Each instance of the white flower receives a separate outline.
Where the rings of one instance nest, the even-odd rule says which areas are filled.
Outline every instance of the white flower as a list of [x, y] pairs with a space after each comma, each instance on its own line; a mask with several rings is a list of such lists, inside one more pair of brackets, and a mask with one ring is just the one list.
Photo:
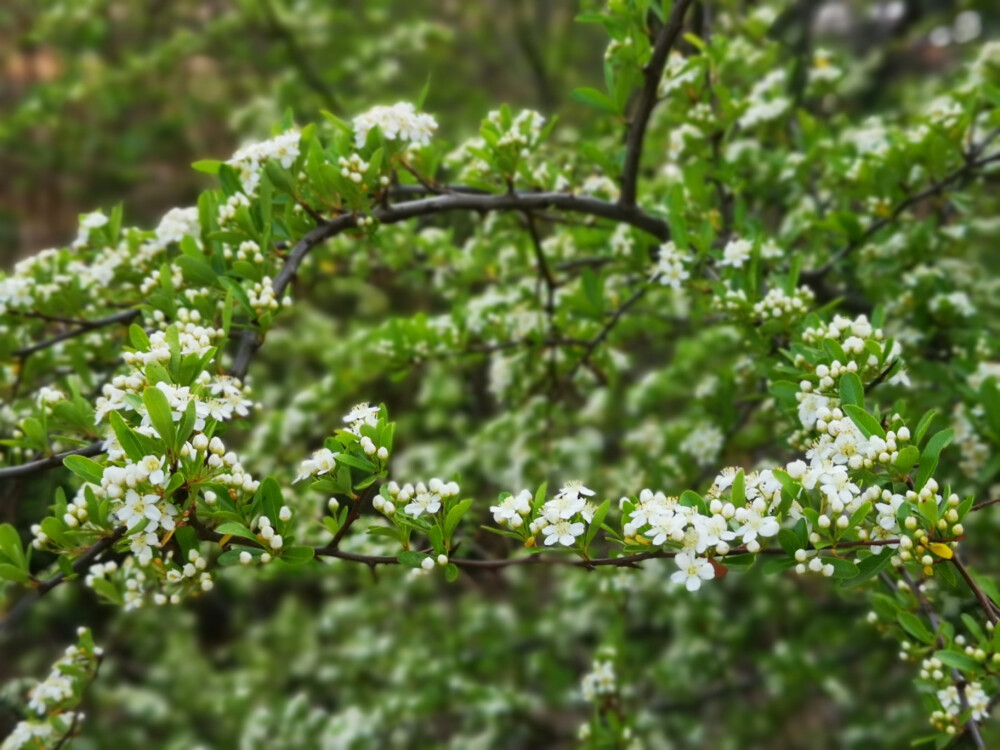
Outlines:
[[695, 591], [699, 589], [703, 580], [712, 580], [715, 576], [715, 569], [707, 559], [697, 557], [687, 552], [679, 552], [674, 559], [679, 569], [670, 576], [673, 583], [685, 585], [688, 591]]
[[735, 517], [742, 525], [736, 532], [736, 536], [740, 537], [744, 546], [760, 537], [774, 537], [781, 528], [775, 517], [763, 515], [752, 508], [737, 508]]
[[752, 253], [753, 247], [752, 243], [745, 239], [736, 239], [728, 241], [723, 251], [723, 258], [718, 263], [719, 266], [729, 266], [737, 268], [741, 268], [750, 258]]
[[300, 472], [295, 480], [297, 482], [310, 476], [319, 476], [327, 473], [333, 470], [336, 465], [336, 456], [339, 454], [326, 448], [322, 448], [314, 452], [311, 458], [303, 461], [300, 466]]
[[119, 520], [126, 524], [127, 529], [131, 530], [144, 520], [149, 518], [149, 523], [146, 529], [150, 532], [155, 532], [158, 527], [162, 514], [156, 504], [160, 499], [156, 494], [140, 495], [136, 490], [130, 489], [126, 494], [124, 506], [118, 510], [116, 514]]
[[425, 491], [418, 491], [411, 502], [404, 507], [404, 512], [413, 517], [416, 518], [425, 513], [432, 514], [438, 511], [441, 507], [441, 497], [436, 493]]
[[585, 530], [584, 524], [580, 522], [576, 522], [572, 523], [567, 520], [561, 519], [543, 528], [543, 533], [545, 537], [545, 545], [552, 545], [557, 542], [565, 546], [569, 547], [574, 545], [577, 537], [583, 534]]
[[416, 145], [427, 145], [437, 127], [437, 123], [432, 116], [417, 112], [412, 103], [401, 102], [391, 106], [377, 106], [353, 119], [356, 147], [361, 148], [365, 144], [369, 131], [377, 125], [387, 140], [408, 141]]
[[498, 505], [489, 507], [493, 514], [494, 520], [497, 524], [501, 524], [512, 521], [516, 517], [526, 516], [531, 510], [532, 494], [527, 490], [523, 490], [517, 495], [512, 495], [507, 497]]

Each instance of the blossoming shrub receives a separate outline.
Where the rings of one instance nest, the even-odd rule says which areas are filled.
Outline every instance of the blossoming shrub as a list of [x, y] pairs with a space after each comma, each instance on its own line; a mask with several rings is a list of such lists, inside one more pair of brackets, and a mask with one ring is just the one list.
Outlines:
[[[817, 686], [851, 710], [839, 746], [895, 745], [925, 733], [929, 744], [985, 746], [999, 736], [988, 720], [1000, 687], [999, 598], [988, 547], [1000, 427], [994, 283], [988, 275], [1000, 117], [1000, 46], [984, 43], [952, 77], [919, 82], [912, 105], [862, 119], [838, 105], [850, 101], [850, 59], [820, 48], [798, 57], [768, 33], [785, 18], [766, 5], [749, 15], [724, 2], [710, 29], [690, 1], [617, 3], [579, 18], [607, 29], [606, 89], [575, 90], [596, 119], [579, 142], [540, 113], [499, 108], [486, 116], [477, 135], [453, 147], [436, 138], [437, 122], [419, 102], [377, 106], [347, 121], [329, 112], [300, 128], [287, 119], [270, 139], [193, 166], [218, 181], [193, 207], [171, 210], [155, 230], [125, 227], [121, 209], [86, 214], [72, 245], [31, 256], [0, 281], [5, 483], [43, 493], [49, 514], [0, 526], [0, 575], [8, 584], [5, 638], [57, 598], [82, 588], [122, 611], [102, 624], [113, 643], [101, 707], [135, 681], [131, 659], [155, 662], [123, 723], [100, 717], [92, 735], [132, 747], [165, 730], [173, 746], [539, 746], [575, 738], [586, 747], [770, 744], [800, 710], [795, 690]], [[100, 657], [87, 631], [34, 693], [4, 747], [57, 747], [88, 729], [77, 707]], [[691, 698], [686, 690], [698, 674], [725, 681], [721, 696], [786, 682], [779, 707], [707, 709], [713, 691]], [[226, 638], [216, 657], [194, 644], [192, 616]], [[868, 684], [843, 684], [853, 660], [870, 666]], [[822, 746], [804, 727], [795, 746]], [[671, 717], [692, 700], [700, 716]], [[177, 725], [162, 701], [191, 718]]]

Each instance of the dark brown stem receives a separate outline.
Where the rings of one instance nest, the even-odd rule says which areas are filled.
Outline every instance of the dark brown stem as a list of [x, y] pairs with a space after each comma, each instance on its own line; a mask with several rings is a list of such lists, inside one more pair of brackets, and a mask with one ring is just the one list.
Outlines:
[[7, 467], [0, 469], [0, 480], [25, 477], [52, 468], [62, 466], [65, 458], [69, 456], [78, 455], [88, 457], [99, 455], [104, 452], [103, 441], [96, 441], [84, 447], [67, 451], [45, 458], [19, 465]]
[[634, 206], [636, 202], [638, 178], [645, 135], [650, 117], [658, 99], [659, 84], [670, 52], [682, 30], [684, 15], [693, 0], [675, 0], [670, 16], [657, 35], [650, 61], [643, 70], [644, 84], [628, 129], [625, 160], [622, 178], [622, 187], [619, 203], [624, 206]]

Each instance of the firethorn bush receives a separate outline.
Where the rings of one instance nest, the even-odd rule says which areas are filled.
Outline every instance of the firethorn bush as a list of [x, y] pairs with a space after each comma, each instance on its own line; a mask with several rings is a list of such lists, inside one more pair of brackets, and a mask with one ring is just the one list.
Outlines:
[[47, 513], [12, 512], [0, 529], [4, 642], [30, 644], [31, 622], [55, 621], [70, 644], [42, 682], [28, 688], [25, 671], [1, 695], [15, 718], [2, 748], [159, 747], [798, 747], [991, 746], [1000, 736], [990, 717], [1000, 693], [1000, 598], [992, 510], [1000, 464], [1000, 337], [994, 257], [1000, 140], [1000, 43], [976, 42], [946, 71], [898, 82], [874, 112], [853, 99], [872, 68], [848, 52], [789, 40], [787, 3], [613, 0], [576, 18], [607, 33], [603, 87], [577, 87], [572, 98], [592, 109], [584, 124], [564, 127], [549, 113], [497, 106], [465, 141], [448, 142], [424, 94], [297, 123], [290, 113], [268, 138], [193, 165], [213, 181], [192, 206], [171, 209], [154, 228], [128, 227], [120, 207], [83, 214], [75, 240], [20, 261], [0, 282], [2, 469], [6, 497], [35, 497]]

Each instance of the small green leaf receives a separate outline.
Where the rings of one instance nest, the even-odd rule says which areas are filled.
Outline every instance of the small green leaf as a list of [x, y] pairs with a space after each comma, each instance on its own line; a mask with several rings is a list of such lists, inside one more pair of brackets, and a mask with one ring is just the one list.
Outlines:
[[857, 577], [859, 573], [859, 569], [857, 565], [850, 561], [844, 559], [833, 557], [823, 557], [824, 565], [828, 564], [833, 566], [833, 578], [840, 579], [851, 579]]
[[982, 666], [972, 659], [964, 654], [948, 650], [939, 650], [934, 653], [934, 656], [947, 666], [951, 667], [963, 672], [976, 672], [982, 670]]
[[315, 549], [309, 546], [293, 546], [283, 550], [280, 557], [281, 560], [291, 565], [304, 565], [313, 559], [315, 555]]
[[913, 614], [908, 612], [899, 612], [897, 616], [897, 620], [904, 630], [912, 636], [925, 643], [931, 643], [934, 639], [934, 635], [927, 627], [920, 618]]
[[851, 372], [847, 372], [840, 377], [839, 392], [842, 405], [853, 405], [862, 409], [864, 406], [864, 388], [860, 379], [856, 373]]
[[619, 110], [614, 101], [606, 94], [594, 88], [585, 87], [575, 89], [571, 94], [572, 99], [602, 111], [617, 115], [619, 114]]
[[167, 446], [173, 446], [176, 432], [171, 409], [165, 393], [159, 388], [155, 386], [145, 388], [142, 398], [153, 426]]
[[465, 499], [456, 504], [448, 513], [445, 519], [444, 526], [444, 539], [449, 542], [461, 519], [472, 505], [472, 499]]
[[458, 567], [453, 563], [448, 563], [445, 567], [445, 575], [446, 581], [450, 582], [454, 582], [459, 576], [460, 571]]
[[946, 429], [937, 433], [929, 439], [921, 454], [917, 477], [914, 481], [914, 490], [919, 492], [930, 478], [936, 469], [941, 451], [951, 442], [954, 434], [953, 429]]
[[215, 160], [200, 160], [195, 162], [191, 165], [194, 170], [204, 173], [213, 175], [217, 175], [223, 162]]
[[203, 259], [194, 257], [187, 255], [181, 255], [176, 260], [182, 271], [185, 278], [192, 283], [198, 286], [212, 288], [217, 285], [217, 275], [214, 271], [209, 263]]
[[112, 411], [109, 416], [109, 420], [117, 438], [122, 448], [128, 457], [134, 462], [139, 462], [146, 455], [138, 438], [131, 428], [116, 411]]
[[98, 485], [100, 485], [103, 477], [103, 467], [95, 461], [89, 458], [78, 455], [72, 455], [66, 457], [63, 462], [65, 466], [78, 476], [88, 482]]
[[241, 524], [233, 522], [228, 522], [222, 524], [216, 528], [216, 532], [223, 535], [230, 535], [240, 537], [257, 541], [257, 537], [247, 528]]
[[863, 559], [857, 564], [858, 574], [852, 578], [844, 581], [842, 585], [845, 587], [852, 587], [857, 586], [875, 577], [886, 567], [891, 563], [892, 556], [888, 551], [884, 550], [879, 554], [873, 554]]
[[909, 445], [898, 452], [894, 467], [902, 474], [908, 474], [919, 459], [920, 455], [919, 449], [913, 445]]
[[843, 404], [842, 408], [866, 438], [877, 436], [884, 440], [886, 435], [882, 427], [876, 419], [862, 407], [850, 404]]
[[429, 556], [423, 553], [411, 550], [409, 550], [400, 554], [397, 559], [400, 565], [412, 568], [421, 568], [424, 560]]
[[732, 503], [738, 508], [746, 505], [745, 480], [744, 469], [740, 469], [737, 473], [733, 481], [731, 492]]
[[20, 583], [27, 583], [30, 579], [28, 572], [20, 568], [10, 564], [0, 564], [0, 578]]
[[92, 580], [92, 586], [96, 592], [105, 598], [118, 605], [124, 605], [124, 600], [117, 588], [114, 584], [106, 579], [95, 576]]
[[0, 524], [0, 550], [12, 564], [21, 569], [26, 569], [26, 563], [19, 534], [15, 527], [8, 523]]
[[788, 555], [794, 557], [796, 551], [802, 548], [798, 535], [793, 530], [786, 528], [781, 528], [778, 533], [778, 540], [781, 547]]
[[601, 526], [610, 508], [610, 499], [606, 499], [597, 509], [594, 514], [593, 519], [586, 533], [584, 545], [585, 549], [589, 547]]
[[150, 341], [146, 333], [143, 328], [135, 324], [132, 324], [129, 329], [130, 341], [134, 349], [141, 351], [148, 351], [150, 347]]

